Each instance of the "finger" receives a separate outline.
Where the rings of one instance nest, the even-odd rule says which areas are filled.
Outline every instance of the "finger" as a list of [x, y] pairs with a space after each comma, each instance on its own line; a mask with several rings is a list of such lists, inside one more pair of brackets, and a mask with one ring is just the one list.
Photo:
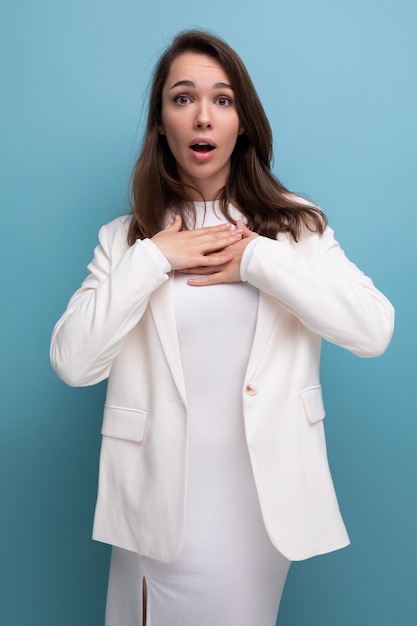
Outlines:
[[197, 286], [195, 287], [203, 286], [207, 286], [222, 283], [225, 281], [222, 278], [222, 272], [216, 272], [216, 273], [195, 278], [191, 278], [187, 281], [190, 286]]
[[221, 265], [213, 266], [200, 266], [189, 268], [178, 270], [176, 271], [179, 273], [197, 275], [207, 275], [219, 272], [225, 269], [226, 264]]
[[[200, 257], [198, 264], [194, 267], [207, 267], [212, 269], [217, 266], [223, 266], [231, 262], [234, 258], [232, 254], [221, 254], [219, 255], [213, 254], [209, 255]], [[186, 269], [192, 269], [191, 267]]]
[[240, 230], [234, 230], [232, 231], [228, 231], [217, 233], [205, 233], [200, 235], [197, 241], [200, 250], [203, 254], [214, 253], [228, 247], [242, 239], [243, 232]]
[[178, 232], [181, 230], [182, 224], [182, 219], [181, 215], [177, 214], [176, 214], [172, 222], [165, 230], [169, 230], [173, 232]]
[[254, 234], [247, 226], [242, 220], [238, 220], [236, 224], [237, 228], [239, 228], [241, 231], [242, 229], [243, 237], [248, 237]]
[[224, 270], [235, 257], [231, 254], [223, 254], [221, 255], [199, 256], [196, 260], [187, 267], [178, 268], [176, 271], [181, 273], [192, 274], [211, 274], [215, 272]]
[[208, 234], [225, 231], [228, 231], [232, 229], [232, 224], [228, 222], [212, 226], [206, 226], [189, 231], [194, 233], [198, 235], [201, 234]]

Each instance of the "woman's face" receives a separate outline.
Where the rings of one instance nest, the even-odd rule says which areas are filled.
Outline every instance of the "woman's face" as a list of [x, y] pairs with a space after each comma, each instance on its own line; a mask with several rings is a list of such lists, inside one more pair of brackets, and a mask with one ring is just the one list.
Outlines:
[[[206, 200], [213, 200], [217, 193], [226, 183], [230, 170], [230, 160], [238, 135], [241, 131], [235, 103], [233, 87], [228, 76], [220, 64], [209, 56], [192, 52], [185, 52], [173, 61], [162, 93], [162, 109], [160, 133], [165, 135], [170, 149], [177, 163], [178, 174], [181, 181], [199, 189]], [[192, 199], [201, 200], [201, 196], [192, 193]]]

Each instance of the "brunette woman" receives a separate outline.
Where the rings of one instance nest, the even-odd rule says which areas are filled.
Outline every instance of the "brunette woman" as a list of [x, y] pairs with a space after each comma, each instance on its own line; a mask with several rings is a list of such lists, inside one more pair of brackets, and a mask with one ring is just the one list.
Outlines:
[[289, 563], [346, 546], [349, 540], [337, 504], [327, 461], [323, 424], [324, 412], [319, 375], [320, 344], [322, 337], [365, 358], [381, 354], [389, 343], [393, 327], [393, 308], [368, 277], [346, 258], [319, 208], [287, 190], [271, 173], [272, 131], [250, 78], [240, 58], [224, 41], [205, 32], [189, 31], [178, 35], [159, 61], [154, 74], [144, 143], [132, 177], [132, 213], [103, 227], [87, 277], [54, 329], [50, 356], [56, 372], [70, 385], [90, 385], [109, 378], [103, 421], [98, 495], [93, 538], [113, 545], [106, 618], [106, 626], [160, 626], [274, 626]]

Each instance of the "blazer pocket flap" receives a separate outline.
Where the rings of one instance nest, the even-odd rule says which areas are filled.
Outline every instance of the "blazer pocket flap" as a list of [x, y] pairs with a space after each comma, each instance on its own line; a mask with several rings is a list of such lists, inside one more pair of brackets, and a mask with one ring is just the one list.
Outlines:
[[105, 405], [103, 419], [101, 434], [105, 436], [140, 442], [144, 439], [145, 429], [147, 416], [147, 412], [140, 410], [116, 407]]
[[301, 391], [301, 397], [305, 412], [310, 422], [315, 423], [324, 419], [325, 415], [325, 410], [323, 401], [321, 385], [314, 385], [316, 386], [309, 387]]

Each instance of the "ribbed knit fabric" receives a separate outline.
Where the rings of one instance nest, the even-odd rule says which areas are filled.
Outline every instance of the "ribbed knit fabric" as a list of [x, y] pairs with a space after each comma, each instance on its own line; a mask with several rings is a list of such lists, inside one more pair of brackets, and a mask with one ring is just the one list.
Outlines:
[[[142, 576], [146, 577], [148, 592], [148, 626], [274, 626], [289, 563], [273, 546], [268, 537], [262, 520], [245, 438], [242, 411], [242, 387], [255, 329], [258, 297], [257, 291], [247, 283], [222, 284], [205, 287], [191, 287], [186, 283], [190, 276], [177, 273], [174, 279], [174, 292], [176, 319], [189, 408], [189, 451], [185, 542], [176, 562], [166, 564], [114, 548], [109, 590], [107, 626], [141, 626], [141, 601], [140, 594]], [[197, 227], [225, 222], [216, 204], [195, 203], [197, 215]], [[123, 602], [119, 594], [131, 594], [124, 599], [125, 613], [120, 606]], [[130, 569], [132, 573], [128, 585], [126, 572]], [[110, 611], [115, 615], [114, 620], [110, 622]]]

